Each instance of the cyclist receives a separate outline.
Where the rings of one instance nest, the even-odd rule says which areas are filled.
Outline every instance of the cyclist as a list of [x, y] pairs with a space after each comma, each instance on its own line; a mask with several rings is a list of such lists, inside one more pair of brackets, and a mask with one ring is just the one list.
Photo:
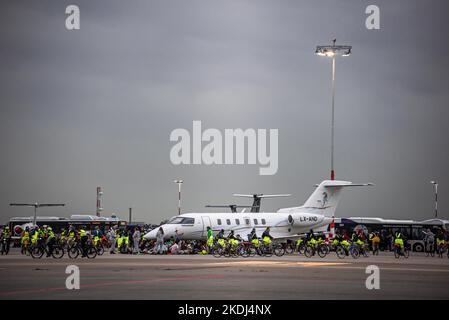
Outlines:
[[28, 252], [28, 248], [30, 241], [30, 236], [29, 227], [26, 227], [24, 231], [22, 232], [21, 237], [21, 252], [22, 254], [26, 254]]
[[78, 234], [77, 233], [76, 229], [71, 225], [70, 225], [68, 233], [68, 237], [67, 241], [68, 247], [71, 247], [75, 242]]
[[306, 238], [307, 244], [313, 247], [315, 247], [317, 243], [317, 240], [315, 238], [314, 233], [312, 229], [310, 229], [309, 233], [306, 234]]
[[37, 245], [40, 233], [40, 229], [39, 226], [36, 226], [33, 230], [32, 235], [31, 242], [33, 246]]
[[265, 245], [270, 245], [272, 242], [273, 238], [270, 234], [270, 227], [267, 227], [263, 233], [262, 235], [262, 239]]
[[233, 248], [237, 247], [237, 246], [239, 242], [236, 238], [236, 236], [234, 234], [234, 230], [231, 230], [230, 233], [227, 238], [228, 241]]
[[332, 241], [332, 244], [334, 248], [341, 244], [341, 243], [343, 240], [343, 238], [339, 231], [336, 231], [335, 235]]
[[440, 257], [442, 257], [442, 252], [444, 251], [445, 241], [443, 232], [440, 230], [437, 235], [436, 238], [436, 242], [438, 250]]
[[225, 246], [225, 240], [224, 233], [224, 229], [221, 229], [219, 233], [216, 236], [217, 242], [220, 246], [224, 248]]
[[251, 232], [248, 236], [249, 239], [254, 246], [257, 247], [259, 246], [259, 240], [257, 236], [256, 230], [254, 227]]
[[395, 239], [394, 242], [395, 246], [399, 246], [400, 248], [400, 253], [403, 254], [404, 250], [404, 238], [402, 234], [398, 230], [395, 235]]
[[209, 251], [213, 246], [213, 232], [210, 226], [208, 226], [207, 229], [207, 251]]
[[46, 243], [48, 247], [48, 250], [47, 257], [50, 257], [53, 252], [53, 248], [55, 243], [55, 236], [53, 232], [51, 227], [48, 227], [46, 230]]
[[100, 229], [99, 230], [99, 226], [96, 226], [94, 230], [92, 235], [93, 237], [93, 244], [94, 246], [98, 246], [103, 235]]
[[229, 243], [232, 250], [233, 250], [237, 247], [239, 242], [236, 237], [234, 233], [234, 230], [231, 230], [227, 238], [228, 243]]
[[[5, 226], [5, 227], [2, 232], [0, 237], [0, 241], [5, 241], [5, 246], [3, 249], [5, 252], [6, 255], [9, 251], [9, 248], [10, 244], [11, 234], [8, 226]], [[3, 250], [2, 253], [3, 255]]]
[[379, 253], [379, 251], [380, 237], [378, 232], [376, 232], [372, 235], [374, 236], [371, 238], [372, 245], [373, 255], [378, 255]]
[[87, 250], [88, 234], [87, 236], [86, 226], [82, 226], [79, 231], [80, 241], [80, 243], [82, 251], [82, 257], [86, 257]]

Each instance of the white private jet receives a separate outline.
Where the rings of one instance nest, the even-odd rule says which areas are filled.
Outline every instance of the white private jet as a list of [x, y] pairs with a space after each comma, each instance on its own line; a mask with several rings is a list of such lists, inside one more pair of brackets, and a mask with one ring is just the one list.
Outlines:
[[[269, 213], [261, 212], [219, 213], [188, 213], [175, 216], [162, 226], [165, 239], [169, 238], [177, 233], [180, 239], [191, 240], [205, 240], [207, 236], [207, 227], [210, 226], [215, 234], [224, 229], [227, 235], [232, 229], [236, 235], [240, 235], [243, 239], [247, 239], [247, 236], [254, 227], [259, 237], [266, 227], [270, 227], [270, 234], [275, 240], [290, 239], [295, 239], [312, 229], [316, 232], [325, 232], [333, 219], [334, 213], [341, 197], [342, 188], [356, 186], [365, 186], [374, 185], [371, 183], [355, 184], [347, 181], [325, 180], [319, 184], [315, 190], [303, 206], [280, 209], [276, 212]], [[144, 239], [155, 239], [159, 228], [157, 228], [145, 234]]]

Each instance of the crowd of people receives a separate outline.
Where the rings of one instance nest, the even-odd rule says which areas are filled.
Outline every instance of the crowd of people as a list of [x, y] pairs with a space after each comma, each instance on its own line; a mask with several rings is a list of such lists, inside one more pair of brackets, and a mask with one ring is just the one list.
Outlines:
[[[235, 246], [246, 241], [257, 247], [261, 243], [269, 246], [273, 238], [270, 234], [270, 227], [266, 228], [262, 234], [258, 236], [255, 227], [248, 235], [248, 239], [243, 239], [231, 230], [227, 235], [223, 229], [214, 236], [212, 229], [208, 226], [207, 233], [207, 240], [182, 240], [180, 235], [176, 232], [174, 236], [166, 237], [163, 228], [159, 227], [155, 240], [148, 240], [143, 237], [150, 229], [144, 227], [122, 228], [115, 226], [107, 228], [103, 231], [97, 226], [91, 230], [87, 230], [86, 226], [71, 226], [55, 231], [49, 226], [36, 227], [32, 229], [26, 228], [22, 233], [20, 238], [21, 254], [28, 254], [30, 246], [35, 246], [40, 243], [44, 243], [48, 248], [48, 256], [52, 255], [53, 247], [57, 244], [67, 249], [74, 245], [79, 245], [84, 249], [88, 244], [113, 254], [119, 253], [124, 254], [209, 254], [214, 246], [228, 244]], [[375, 232], [367, 233], [362, 230], [355, 231], [350, 235], [347, 231], [337, 232], [331, 240], [323, 234], [316, 234], [312, 230], [296, 241], [286, 241], [285, 245], [297, 249], [302, 243], [315, 245], [319, 243], [334, 247], [338, 245], [347, 246], [351, 243], [365, 247], [374, 255], [378, 255], [380, 251], [393, 251], [398, 245], [402, 251], [407, 244], [407, 237], [398, 231], [394, 234], [383, 232]], [[448, 233], [440, 229], [435, 233], [428, 229], [423, 231], [426, 250], [435, 252], [444, 245], [445, 251], [449, 246], [449, 240]], [[11, 240], [11, 229], [6, 226], [0, 229], [0, 238], [2, 245], [2, 254], [9, 251]]]

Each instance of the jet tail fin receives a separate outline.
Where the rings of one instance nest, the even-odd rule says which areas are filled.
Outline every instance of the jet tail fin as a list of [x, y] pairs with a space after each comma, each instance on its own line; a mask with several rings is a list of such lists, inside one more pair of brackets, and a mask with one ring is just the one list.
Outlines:
[[325, 180], [318, 185], [316, 189], [303, 205], [303, 208], [319, 209], [323, 215], [329, 217], [333, 217], [337, 206], [341, 198], [341, 193], [342, 189], [347, 187], [362, 186], [372, 186], [372, 183], [354, 183], [347, 181], [329, 180]]

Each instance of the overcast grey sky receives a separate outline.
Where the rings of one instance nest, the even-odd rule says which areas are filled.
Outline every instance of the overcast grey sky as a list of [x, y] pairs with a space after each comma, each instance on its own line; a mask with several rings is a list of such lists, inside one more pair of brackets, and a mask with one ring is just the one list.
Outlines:
[[[346, 190], [336, 215], [424, 219], [433, 217], [433, 189], [429, 180], [439, 181], [440, 215], [449, 219], [449, 145], [448, 141], [449, 99], [449, 43], [447, 39], [449, 6], [447, 1], [374, 0], [370, 1], [219, 0], [99, 1], [8, 1], [1, 2], [0, 15], [1, 52], [0, 137], [1, 145], [0, 222], [4, 223], [12, 216], [32, 215], [32, 208], [10, 208], [10, 202], [66, 202], [64, 209], [41, 209], [39, 214], [67, 216], [80, 213], [94, 213], [96, 187], [102, 185], [104, 214], [116, 213], [127, 219], [127, 208], [132, 205], [136, 220], [156, 223], [177, 213], [177, 188], [172, 179], [183, 178], [183, 211], [205, 211], [204, 204], [251, 203], [232, 197], [232, 193], [291, 193], [293, 197], [267, 200], [261, 204], [264, 211], [302, 204], [313, 190], [313, 185], [329, 177], [331, 97], [330, 60], [314, 55], [315, 45], [327, 44], [335, 37], [338, 44], [352, 44], [353, 55], [337, 60], [335, 151], [336, 179], [375, 183], [375, 187]], [[172, 165], [168, 156], [173, 143], [169, 141], [170, 132], [178, 127], [192, 131], [192, 120], [201, 120], [204, 128], [279, 129], [279, 169], [275, 176], [259, 176], [258, 165]], [[80, 5], [81, 29], [73, 32], [65, 29], [65, 7], [70, 4]], [[372, 3], [380, 7], [381, 30], [367, 30], [365, 8]]]

